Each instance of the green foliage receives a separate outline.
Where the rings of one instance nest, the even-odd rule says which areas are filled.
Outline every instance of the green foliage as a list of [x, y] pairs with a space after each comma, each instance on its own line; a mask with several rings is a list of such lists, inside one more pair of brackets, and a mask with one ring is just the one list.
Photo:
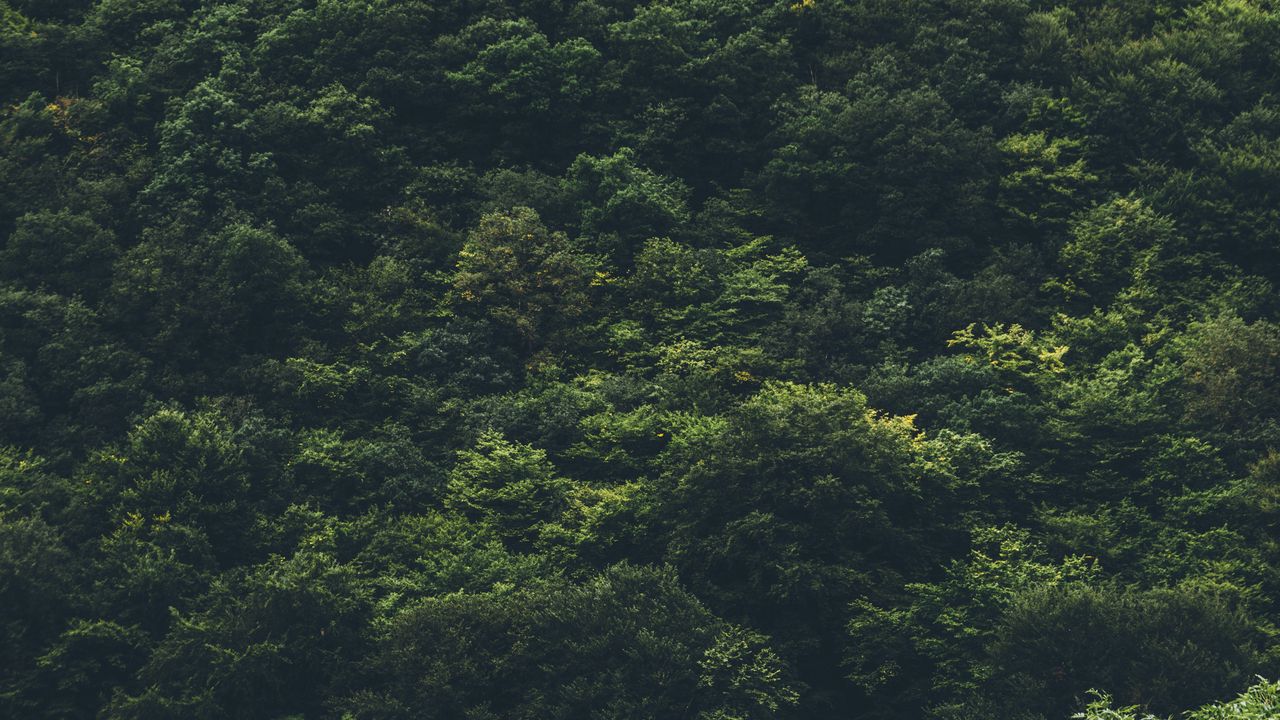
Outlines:
[[118, 254], [112, 233], [100, 227], [87, 216], [68, 213], [43, 211], [21, 217], [0, 258], [6, 276], [26, 284], [45, 287], [64, 295], [78, 295], [96, 301], [110, 284], [111, 266]]
[[[1263, 681], [1248, 689], [1235, 700], [1211, 704], [1188, 712], [1186, 716], [1190, 720], [1226, 720], [1233, 717], [1242, 720], [1262, 720], [1273, 717], [1280, 706], [1280, 685]], [[1138, 707], [1112, 708], [1113, 702], [1110, 696], [1104, 693], [1098, 693], [1094, 701], [1089, 703], [1086, 710], [1072, 717], [1081, 720], [1139, 720]], [[1141, 720], [1156, 720], [1150, 715], [1143, 715]]]
[[1067, 586], [1057, 588], [1028, 590], [1013, 601], [1006, 612], [992, 647], [993, 683], [1009, 688], [1011, 707], [1049, 714], [1078, 700], [1088, 688], [1109, 687], [1127, 701], [1162, 714], [1210, 701], [1223, 688], [1240, 687], [1262, 667], [1258, 651], [1267, 638], [1254, 619], [1232, 607], [1226, 599], [1191, 587], [1140, 591]]
[[260, 715], [271, 717], [318, 712], [322, 708], [325, 689], [343, 669], [342, 655], [358, 643], [362, 617], [367, 610], [351, 569], [324, 554], [302, 551], [288, 558], [276, 557], [212, 584], [199, 612], [174, 617], [172, 626], [139, 674], [147, 689], [139, 696], [114, 698], [111, 716], [123, 718], [163, 717], [178, 714], [196, 717]]
[[121, 321], [137, 329], [152, 352], [161, 352], [170, 362], [198, 365], [203, 358], [269, 351], [287, 338], [289, 326], [302, 310], [302, 275], [306, 268], [296, 250], [270, 230], [237, 225], [198, 240], [193, 247], [173, 234], [159, 233], [128, 250], [121, 260], [112, 290], [113, 310]]
[[956, 332], [948, 345], [972, 350], [965, 357], [970, 362], [979, 362], [984, 360], [1004, 376], [1034, 382], [1064, 371], [1063, 358], [1070, 349], [1066, 346], [1053, 346], [1020, 325], [1004, 326], [984, 326], [979, 334], [975, 324]]
[[573, 328], [573, 322], [588, 313], [592, 282], [597, 266], [593, 257], [578, 250], [565, 234], [547, 230], [535, 212], [527, 208], [517, 208], [507, 213], [485, 215], [469, 235], [458, 255], [457, 269], [453, 282], [460, 314], [477, 313], [489, 318], [510, 333], [530, 351], [539, 349]]
[[683, 184], [663, 177], [636, 164], [634, 151], [624, 147], [614, 155], [606, 157], [579, 156], [566, 171], [566, 191], [580, 203], [581, 215], [578, 226], [583, 235], [596, 238], [597, 247], [611, 256], [625, 260], [631, 248], [641, 241], [670, 234], [688, 220], [686, 201], [688, 190]]
[[102, 317], [79, 300], [45, 293], [9, 288], [0, 290], [0, 313], [4, 317], [0, 334], [0, 352], [6, 375], [0, 383], [0, 399], [5, 411], [0, 417], [8, 442], [27, 447], [43, 446], [55, 453], [84, 454], [90, 446], [68, 445], [52, 438], [73, 436], [101, 438], [116, 436], [127, 427], [130, 414], [138, 412], [149, 394], [144, 384], [149, 362], [128, 347], [124, 340], [107, 329]]
[[[1075, 555], [1054, 563], [1026, 530], [1005, 526], [975, 528], [967, 558], [953, 561], [941, 582], [907, 584], [905, 598], [892, 597], [892, 604], [881, 605], [865, 596], [854, 603], [847, 631], [852, 641], [847, 659], [851, 679], [873, 696], [886, 714], [915, 706], [932, 706], [931, 713], [944, 718], [966, 704], [981, 707], [984, 688], [992, 674], [988, 648], [1001, 633], [1003, 614], [1018, 603], [1018, 592], [1023, 588], [1056, 588], [1097, 578], [1100, 572], [1095, 560]], [[1008, 712], [1024, 712], [1034, 698], [1006, 691], [996, 697], [1007, 703]], [[1051, 657], [1056, 651], [1051, 645], [1045, 649]]]
[[1163, 252], [1176, 251], [1183, 242], [1170, 218], [1160, 216], [1139, 200], [1117, 198], [1106, 204], [1095, 207], [1076, 220], [1071, 229], [1072, 238], [1061, 249], [1061, 261], [1071, 271], [1075, 287], [1100, 303], [1130, 283], [1141, 280], [1143, 274], [1156, 270], [1152, 266]]
[[1034, 223], [1060, 222], [1077, 208], [1098, 178], [1088, 171], [1083, 155], [1083, 142], [1074, 138], [1050, 137], [1044, 130], [1040, 132], [1012, 134], [1002, 139], [997, 146], [1005, 156], [1009, 172], [999, 180], [1003, 202], [1008, 203], [1012, 215]]
[[923, 443], [908, 418], [881, 417], [867, 408], [861, 394], [832, 387], [772, 383], [722, 418], [689, 418], [687, 427], [673, 430], [673, 441], [663, 460], [672, 488], [668, 499], [655, 503], [656, 522], [670, 525], [666, 556], [714, 610], [770, 632], [786, 655], [804, 663], [831, 663], [840, 646], [836, 639], [848, 604], [863, 594], [881, 590], [886, 575], [928, 566], [931, 556], [931, 533], [946, 536], [947, 517], [933, 514], [946, 507], [946, 481], [928, 461]]
[[1264, 681], [1236, 701], [1212, 705], [1277, 672], [1280, 599], [1280, 302], [1280, 10], [1259, 0], [780, 0], [581, 0], [0, 0], [0, 716], [83, 718], [569, 718], [1035, 720], [1066, 717], [1103, 692], [1080, 718], [1275, 715], [1275, 687]]
[[0, 706], [6, 714], [17, 715], [38, 711], [40, 691], [36, 662], [43, 648], [57, 636], [63, 618], [68, 610], [68, 590], [74, 579], [70, 552], [55, 529], [38, 517], [15, 517], [7, 512], [0, 515], [0, 597], [7, 611], [0, 627], [0, 645], [8, 659], [2, 672], [4, 690], [0, 695]]
[[580, 584], [555, 581], [515, 590], [499, 588], [485, 594], [447, 594], [404, 609], [385, 626], [374, 654], [367, 684], [343, 704], [354, 717], [545, 717], [687, 717], [711, 720], [788, 717], [798, 698], [780, 660], [760, 635], [720, 622], [682, 588], [671, 570], [641, 569], [622, 564]]
[[1186, 386], [1186, 408], [1189, 415], [1203, 423], [1254, 432], [1269, 430], [1257, 427], [1274, 417], [1274, 406], [1279, 401], [1271, 380], [1275, 377], [1275, 364], [1280, 356], [1280, 328], [1265, 319], [1249, 323], [1234, 315], [1223, 315], [1190, 324], [1185, 335], [1179, 341], [1182, 359], [1180, 373]]
[[870, 251], [901, 259], [929, 246], [964, 247], [966, 234], [980, 231], [983, 211], [979, 198], [993, 181], [987, 167], [995, 164], [995, 149], [986, 133], [966, 126], [937, 88], [909, 83], [891, 58], [879, 58], [869, 69], [848, 81], [848, 95], [807, 87], [783, 105], [777, 150], [762, 172], [762, 188], [779, 218], [800, 224], [797, 235], [820, 251], [841, 254]]
[[474, 449], [462, 452], [449, 478], [446, 506], [493, 527], [500, 536], [513, 542], [528, 544], [536, 538], [542, 525], [554, 521], [566, 508], [570, 482], [558, 476], [543, 452], [527, 445], [513, 444], [496, 434], [488, 433], [479, 438]]

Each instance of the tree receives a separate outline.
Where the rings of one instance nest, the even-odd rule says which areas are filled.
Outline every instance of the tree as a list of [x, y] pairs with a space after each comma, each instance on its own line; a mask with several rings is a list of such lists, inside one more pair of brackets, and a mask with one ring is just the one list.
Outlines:
[[623, 148], [612, 155], [599, 157], [580, 155], [572, 163], [563, 182], [566, 194], [578, 205], [577, 230], [593, 250], [604, 255], [617, 267], [626, 268], [642, 242], [651, 238], [667, 236], [680, 229], [689, 219], [687, 200], [689, 190], [681, 182], [664, 177], [638, 164], [635, 151]]
[[1007, 698], [1007, 712], [1022, 713], [1031, 698], [1007, 696], [1021, 688], [1007, 688], [1002, 695], [991, 695], [986, 684], [990, 674], [986, 649], [999, 633], [1005, 611], [1019, 600], [1019, 593], [1029, 587], [1053, 588], [1093, 580], [1099, 575], [1099, 566], [1087, 557], [1074, 556], [1055, 563], [1028, 530], [1007, 526], [973, 528], [967, 555], [948, 564], [942, 580], [909, 584], [881, 605], [866, 596], [855, 602], [847, 629], [850, 639], [846, 661], [852, 680], [865, 690], [873, 701], [873, 718], [923, 714], [944, 717], [971, 712], [997, 713], [997, 707], [984, 705], [996, 698]]
[[764, 194], [778, 232], [797, 238], [802, 247], [836, 257], [871, 253], [893, 263], [931, 247], [966, 249], [988, 222], [982, 198], [995, 180], [995, 145], [987, 133], [966, 126], [934, 87], [910, 85], [892, 62], [884, 58], [849, 83], [848, 94], [808, 87], [779, 105], [780, 120], [773, 155], [758, 176], [758, 187]]
[[1068, 586], [1026, 590], [1009, 606], [991, 649], [997, 696], [1017, 709], [1047, 717], [1082, 700], [1087, 689], [1109, 687], [1125, 702], [1163, 715], [1207, 702], [1227, 688], [1241, 688], [1260, 671], [1267, 670], [1260, 651], [1267, 639], [1261, 622], [1232, 606], [1228, 599], [1192, 587], [1148, 590]]
[[112, 233], [101, 227], [86, 215], [63, 212], [44, 211], [25, 215], [19, 218], [15, 229], [0, 255], [0, 272], [34, 289], [45, 288], [67, 296], [79, 295], [92, 303], [101, 298], [110, 283], [112, 264], [119, 253]]
[[1071, 225], [1071, 238], [1062, 248], [1060, 258], [1070, 273], [1075, 287], [1083, 292], [1099, 306], [1103, 306], [1121, 290], [1140, 279], [1143, 273], [1151, 272], [1153, 263], [1163, 254], [1174, 252], [1185, 245], [1172, 220], [1155, 212], [1148, 204], [1132, 198], [1116, 198], [1084, 213]]
[[146, 350], [162, 356], [165, 364], [188, 368], [210, 361], [222, 361], [247, 353], [279, 352], [304, 308], [303, 283], [307, 267], [297, 251], [272, 230], [237, 224], [186, 242], [179, 227], [148, 234], [141, 243], [128, 250], [121, 259], [112, 290], [112, 312], [138, 334]]
[[[80, 456], [93, 445], [118, 436], [128, 426], [130, 415], [140, 410], [149, 393], [146, 386], [149, 364], [106, 327], [107, 323], [80, 300], [39, 292], [0, 287], [0, 358], [5, 376], [0, 382], [0, 400], [5, 410], [0, 419], [0, 434], [6, 443], [24, 447], [41, 446], [64, 456], [78, 446]], [[56, 438], [78, 436], [81, 441], [68, 444]]]
[[247, 551], [252, 539], [247, 536], [257, 517], [282, 491], [271, 456], [263, 452], [270, 447], [270, 433], [252, 413], [224, 405], [188, 412], [172, 408], [159, 409], [136, 424], [121, 443], [103, 448], [81, 467], [81, 474], [94, 491], [99, 508], [83, 508], [87, 512], [108, 512], [110, 516], [80, 520], [105, 529], [116, 523], [126, 528], [172, 524], [194, 528], [206, 535], [216, 556], [231, 565]]
[[610, 717], [687, 717], [708, 720], [784, 718], [792, 714], [797, 696], [785, 666], [760, 635], [722, 622], [681, 588], [672, 571], [620, 565], [578, 584], [558, 579], [515, 590], [500, 588], [481, 594], [454, 593], [429, 599], [395, 615], [381, 636], [362, 689], [344, 701], [342, 708], [358, 718], [534, 717], [547, 718]]
[[[1273, 716], [1275, 709], [1280, 703], [1280, 684], [1263, 680], [1249, 688], [1234, 700], [1210, 704], [1186, 713], [1187, 720], [1226, 720], [1233, 717], [1242, 720], [1265, 720]], [[1138, 720], [1139, 707], [1133, 706], [1114, 709], [1111, 695], [1095, 691], [1095, 700], [1089, 703], [1084, 711], [1073, 716], [1078, 720]], [[1153, 715], [1144, 714], [1141, 720], [1157, 720]]]
[[933, 544], [948, 536], [949, 522], [940, 512], [949, 493], [944, 480], [927, 465], [911, 419], [882, 416], [867, 408], [864, 397], [852, 389], [767, 382], [761, 390], [723, 417], [691, 418], [672, 430], [673, 440], [662, 461], [664, 493], [652, 499], [655, 524], [667, 528], [666, 556], [694, 592], [725, 618], [755, 626], [773, 636], [783, 657], [795, 663], [802, 679], [826, 690], [814, 700], [813, 712], [827, 712], [851, 692], [830, 677], [844, 644], [838, 639], [850, 603], [861, 596], [885, 591], [890, 578], [923, 573], [933, 560]]
[[72, 556], [56, 529], [38, 517], [22, 517], [0, 509], [0, 599], [6, 608], [5, 617], [0, 623], [0, 648], [7, 659], [0, 671], [0, 680], [4, 689], [0, 694], [0, 711], [15, 716], [41, 711], [43, 693], [39, 683], [37, 660], [56, 640], [73, 606], [77, 569]]
[[508, 442], [501, 435], [491, 432], [481, 435], [473, 449], [462, 452], [449, 477], [446, 505], [477, 521], [493, 526], [500, 536], [519, 547], [529, 547], [536, 541], [542, 526], [556, 521], [567, 508], [567, 497], [572, 488], [571, 482], [558, 476], [543, 451], [527, 445]]
[[550, 231], [543, 226], [536, 212], [528, 208], [516, 208], [508, 212], [487, 214], [469, 234], [459, 254], [453, 281], [455, 306], [460, 314], [476, 314], [489, 319], [511, 334], [513, 340], [523, 345], [526, 356], [572, 337], [576, 321], [589, 314], [593, 280], [598, 267], [596, 259], [582, 251], [563, 233]]
[[273, 717], [321, 714], [328, 689], [346, 670], [342, 657], [360, 645], [360, 633], [368, 603], [351, 570], [323, 553], [300, 551], [287, 558], [275, 556], [265, 562], [233, 572], [214, 583], [192, 612], [174, 615], [172, 627], [139, 674], [146, 690], [136, 696], [115, 696], [108, 714], [114, 718], [158, 718], [177, 714], [195, 717]]
[[1272, 432], [1270, 420], [1280, 408], [1280, 399], [1272, 383], [1280, 357], [1280, 327], [1264, 319], [1249, 323], [1232, 313], [1192, 322], [1184, 336], [1177, 341], [1182, 359], [1180, 370], [1187, 413], [1196, 422], [1247, 433]]

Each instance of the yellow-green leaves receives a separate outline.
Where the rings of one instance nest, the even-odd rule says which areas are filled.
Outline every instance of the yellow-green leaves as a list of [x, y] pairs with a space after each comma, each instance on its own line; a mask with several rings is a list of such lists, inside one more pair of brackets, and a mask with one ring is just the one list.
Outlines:
[[1063, 372], [1066, 367], [1063, 359], [1069, 350], [1068, 346], [1056, 345], [1042, 336], [1015, 323], [1010, 325], [999, 323], [992, 325], [974, 323], [954, 333], [952, 339], [947, 342], [949, 347], [958, 347], [967, 351], [967, 357], [976, 362], [985, 362], [998, 369], [1022, 378], [1033, 379]]

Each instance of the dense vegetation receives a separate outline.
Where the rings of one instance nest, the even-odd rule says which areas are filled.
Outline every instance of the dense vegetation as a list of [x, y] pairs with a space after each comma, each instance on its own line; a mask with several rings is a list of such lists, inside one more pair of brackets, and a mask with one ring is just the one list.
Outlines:
[[1276, 717], [1276, 686], [1255, 684], [1280, 674], [1280, 221], [1280, 11], [1268, 0], [662, 0], [2, 0], [0, 13], [0, 716], [18, 718], [861, 719], [1127, 719], [1199, 708], [1194, 718]]

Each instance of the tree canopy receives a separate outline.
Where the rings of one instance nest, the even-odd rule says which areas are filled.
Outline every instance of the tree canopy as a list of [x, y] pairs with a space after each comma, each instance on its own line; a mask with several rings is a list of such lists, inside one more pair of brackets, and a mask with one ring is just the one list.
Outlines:
[[1280, 636], [1280, 8], [1265, 0], [672, 0], [644, 3], [615, 0], [0, 0], [0, 716], [76, 718], [388, 718], [668, 720], [1120, 720], [1276, 717]]

